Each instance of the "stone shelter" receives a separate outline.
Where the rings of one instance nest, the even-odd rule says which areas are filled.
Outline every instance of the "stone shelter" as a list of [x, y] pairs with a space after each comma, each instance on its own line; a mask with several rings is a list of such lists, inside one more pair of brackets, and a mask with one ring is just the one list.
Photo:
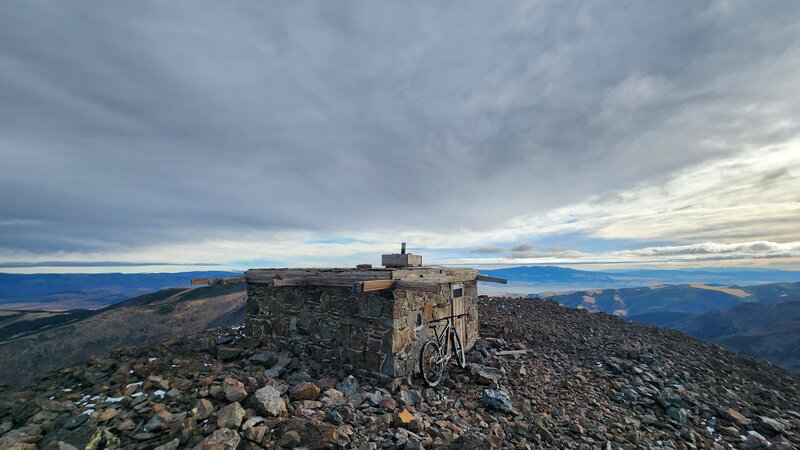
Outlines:
[[474, 345], [479, 334], [477, 281], [506, 281], [482, 276], [475, 269], [431, 267], [422, 266], [421, 256], [404, 253], [383, 256], [383, 269], [361, 264], [355, 268], [315, 269], [311, 268], [253, 269], [246, 271], [245, 278], [247, 283], [246, 332], [266, 345], [302, 346], [313, 359], [335, 369], [351, 366], [356, 369], [398, 377], [414, 372], [420, 348], [433, 334], [429, 321], [449, 316], [466, 314], [454, 321], [466, 351]]

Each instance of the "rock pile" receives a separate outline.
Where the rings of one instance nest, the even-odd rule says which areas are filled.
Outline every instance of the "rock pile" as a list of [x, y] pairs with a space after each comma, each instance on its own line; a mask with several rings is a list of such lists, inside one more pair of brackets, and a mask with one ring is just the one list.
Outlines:
[[510, 448], [594, 449], [651, 448], [682, 450], [698, 448], [791, 449], [800, 444], [800, 380], [787, 372], [669, 330], [626, 322], [607, 315], [563, 308], [554, 302], [524, 299], [481, 298], [481, 338], [468, 356], [468, 367], [462, 370], [452, 365], [439, 388], [424, 388], [418, 379], [398, 379], [360, 373], [346, 366], [337, 372], [325, 371], [300, 347], [267, 349], [242, 334], [241, 329], [219, 329], [149, 348], [125, 348], [29, 383], [24, 389], [0, 394], [0, 449], [171, 449], [348, 448], [368, 450], [440, 448], [461, 449]]

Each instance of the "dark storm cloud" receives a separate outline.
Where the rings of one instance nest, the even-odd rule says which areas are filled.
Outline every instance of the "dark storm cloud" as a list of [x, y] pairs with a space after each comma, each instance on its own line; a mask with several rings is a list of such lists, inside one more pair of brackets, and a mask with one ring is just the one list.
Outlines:
[[489, 229], [514, 217], [664, 178], [672, 171], [754, 145], [782, 142], [797, 134], [798, 105], [791, 95], [799, 66], [796, 34], [800, 3], [791, 1], [750, 3], [652, 2], [565, 4], [517, 3], [433, 4], [426, 2], [389, 4], [217, 2], [76, 2], [3, 1], [0, 15], [0, 248], [38, 253], [65, 251], [114, 251], [171, 241], [235, 238], [242, 233], [306, 230], [322, 234], [403, 228], [444, 232]]

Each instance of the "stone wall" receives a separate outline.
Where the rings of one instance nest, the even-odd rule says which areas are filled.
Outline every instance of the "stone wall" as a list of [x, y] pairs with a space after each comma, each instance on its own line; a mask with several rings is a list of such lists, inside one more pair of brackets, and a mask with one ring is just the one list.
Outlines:
[[[246, 331], [266, 345], [302, 346], [317, 361], [336, 369], [350, 364], [353, 368], [395, 376], [404, 376], [416, 367], [419, 349], [433, 333], [427, 324], [429, 320], [450, 315], [451, 283], [441, 283], [439, 292], [394, 289], [356, 294], [350, 288], [323, 286], [293, 286], [273, 287], [267, 284], [248, 283], [248, 293]], [[461, 338], [467, 348], [471, 348], [478, 337], [477, 282], [462, 282], [464, 311], [468, 314]]]

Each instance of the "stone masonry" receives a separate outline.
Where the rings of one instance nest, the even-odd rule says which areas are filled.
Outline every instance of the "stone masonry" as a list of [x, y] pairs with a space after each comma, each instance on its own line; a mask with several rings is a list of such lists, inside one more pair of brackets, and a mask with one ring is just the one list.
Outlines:
[[[478, 337], [477, 271], [469, 269], [414, 268], [401, 269], [255, 269], [247, 272], [247, 309], [246, 332], [266, 345], [302, 346], [313, 359], [334, 369], [351, 367], [396, 377], [404, 376], [416, 370], [419, 351], [423, 343], [433, 336], [429, 321], [464, 312], [466, 317], [455, 320], [466, 351], [473, 346]], [[440, 331], [446, 322], [438, 322]]]

